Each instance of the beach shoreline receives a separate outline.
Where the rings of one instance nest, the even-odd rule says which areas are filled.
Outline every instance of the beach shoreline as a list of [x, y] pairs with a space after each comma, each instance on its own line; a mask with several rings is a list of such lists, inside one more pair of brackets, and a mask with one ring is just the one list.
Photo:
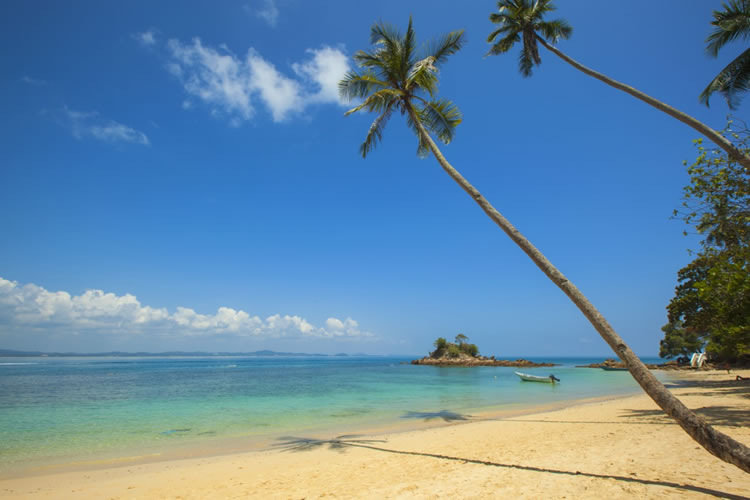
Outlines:
[[[750, 496], [750, 475], [713, 457], [696, 444], [645, 395], [597, 398], [593, 401], [576, 401], [562, 407], [511, 416], [480, 415], [475, 419], [450, 421], [417, 429], [340, 435], [288, 436], [261, 450], [98, 467], [83, 464], [79, 470], [57, 471], [0, 480], [0, 495], [9, 498], [217, 498], [313, 498], [331, 495], [349, 498], [382, 497], [494, 497], [505, 493], [520, 497], [587, 498], [634, 496], [645, 498], [725, 497], [738, 498]], [[733, 382], [735, 375], [750, 376], [748, 369], [728, 374], [724, 371], [685, 373], [671, 390], [719, 429], [742, 442], [750, 445], [750, 383]]]

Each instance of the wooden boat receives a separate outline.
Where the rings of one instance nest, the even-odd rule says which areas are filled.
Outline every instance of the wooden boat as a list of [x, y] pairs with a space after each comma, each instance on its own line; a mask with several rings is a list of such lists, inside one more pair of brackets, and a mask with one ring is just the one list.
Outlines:
[[626, 368], [617, 367], [605, 366], [601, 366], [600, 368], [606, 371], [628, 371], [628, 369]]
[[527, 374], [519, 372], [513, 372], [520, 377], [522, 381], [540, 382], [545, 383], [550, 383], [554, 384], [556, 382], [561, 382], [554, 375], [544, 376], [539, 376]]

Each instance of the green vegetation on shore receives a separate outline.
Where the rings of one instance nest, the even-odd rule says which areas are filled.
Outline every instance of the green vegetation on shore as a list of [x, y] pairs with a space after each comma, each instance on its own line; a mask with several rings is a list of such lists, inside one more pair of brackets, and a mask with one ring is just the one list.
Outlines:
[[458, 334], [455, 338], [454, 343], [448, 342], [445, 338], [441, 337], [437, 338], [433, 344], [436, 350], [429, 354], [434, 358], [446, 357], [453, 358], [458, 358], [463, 354], [473, 357], [477, 357], [479, 350], [475, 344], [468, 343], [468, 337], [463, 334]]

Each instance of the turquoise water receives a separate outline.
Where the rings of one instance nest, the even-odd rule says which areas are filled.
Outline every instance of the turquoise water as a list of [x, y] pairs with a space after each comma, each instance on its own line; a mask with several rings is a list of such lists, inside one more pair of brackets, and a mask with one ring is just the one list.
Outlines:
[[446, 368], [409, 365], [406, 358], [384, 357], [273, 357], [145, 358], [0, 358], [0, 463], [6, 471], [46, 465], [209, 448], [250, 449], [254, 443], [272, 443], [275, 437], [292, 435], [304, 437], [401, 426], [416, 427], [442, 421], [440, 417], [514, 412], [542, 405], [563, 404], [570, 400], [636, 393], [640, 390], [627, 372], [607, 372], [573, 367], [602, 359], [557, 359], [561, 366], [522, 370], [541, 375], [553, 373], [563, 381], [555, 385], [520, 382], [512, 368], [489, 367], [467, 368]]

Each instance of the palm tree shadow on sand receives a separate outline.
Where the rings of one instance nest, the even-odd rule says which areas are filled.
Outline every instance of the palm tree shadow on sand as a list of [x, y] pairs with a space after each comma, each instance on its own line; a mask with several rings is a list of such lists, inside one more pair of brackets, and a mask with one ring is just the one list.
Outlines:
[[362, 439], [363, 435], [353, 434], [347, 434], [328, 439], [323, 439], [287, 436], [278, 438], [278, 443], [272, 447], [283, 452], [302, 452], [325, 448], [342, 453], [346, 452], [347, 448], [362, 448], [382, 452], [403, 455], [416, 456], [486, 466], [552, 474], [564, 476], [578, 476], [590, 478], [610, 480], [654, 486], [658, 486], [699, 493], [732, 500], [746, 500], [747, 497], [737, 495], [726, 492], [689, 484], [682, 484], [668, 481], [647, 479], [643, 478], [552, 469], [518, 464], [507, 464], [475, 459], [423, 452], [391, 449], [375, 445], [388, 442], [382, 439]]
[[462, 421], [466, 421], [473, 418], [471, 415], [465, 415], [447, 410], [442, 410], [438, 412], [422, 412], [408, 411], [400, 418], [409, 419], [422, 419], [426, 421], [437, 419], [441, 419], [447, 422]]

